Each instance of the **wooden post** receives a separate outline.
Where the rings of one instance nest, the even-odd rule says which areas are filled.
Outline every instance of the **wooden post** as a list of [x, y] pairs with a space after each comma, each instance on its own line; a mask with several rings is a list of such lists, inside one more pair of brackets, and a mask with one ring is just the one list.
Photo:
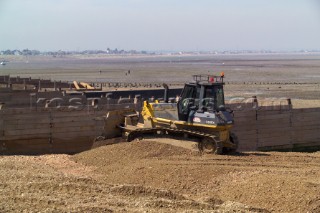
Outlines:
[[10, 76], [8, 77], [7, 88], [11, 88], [12, 89], [11, 81]]
[[42, 90], [41, 89], [41, 80], [39, 79], [38, 87], [38, 91]]
[[24, 89], [25, 91], [27, 89], [26, 85], [26, 81], [27, 80], [23, 79]]
[[[34, 108], [33, 107], [33, 103], [32, 105], [33, 99], [34, 96], [35, 98], [35, 104], [37, 101], [37, 94], [35, 93], [30, 93], [30, 109]], [[37, 103], [35, 106], [37, 107]]]
[[289, 110], [292, 110], [292, 103], [290, 98], [287, 99]]
[[258, 103], [257, 96], [252, 96], [253, 100], [253, 106], [251, 106], [255, 109], [259, 108], [258, 107]]

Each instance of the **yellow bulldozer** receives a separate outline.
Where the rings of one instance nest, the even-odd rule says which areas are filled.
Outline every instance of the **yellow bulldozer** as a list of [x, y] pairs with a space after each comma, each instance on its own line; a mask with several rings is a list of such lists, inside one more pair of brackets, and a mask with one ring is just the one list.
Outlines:
[[[230, 132], [230, 130], [234, 123], [232, 110], [225, 106], [224, 93], [223, 84], [224, 75], [222, 72], [220, 76], [206, 75], [193, 75], [194, 82], [186, 83], [177, 103], [168, 101], [168, 86], [164, 84], [165, 90], [163, 101], [154, 100], [154, 102], [144, 101], [141, 113], [138, 113], [133, 110], [129, 110], [120, 116], [123, 116], [122, 123], [118, 126], [121, 130], [123, 135], [127, 141], [131, 141], [136, 138], [140, 138], [150, 134], [154, 137], [172, 136], [193, 139], [197, 142], [199, 150], [206, 153], [221, 154], [227, 154], [236, 152], [238, 144], [238, 140], [235, 134]], [[111, 120], [114, 119], [110, 115]]]

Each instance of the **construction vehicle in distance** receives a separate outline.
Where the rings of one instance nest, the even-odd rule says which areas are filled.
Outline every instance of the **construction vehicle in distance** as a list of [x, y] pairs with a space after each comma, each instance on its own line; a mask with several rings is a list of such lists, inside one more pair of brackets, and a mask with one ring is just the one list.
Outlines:
[[96, 88], [85, 82], [80, 82], [78, 83], [77, 81], [73, 81], [73, 84], [75, 88], [75, 90], [80, 91], [95, 90], [103, 90], [100, 88]]
[[[238, 140], [235, 134], [231, 133], [230, 130], [234, 122], [231, 109], [225, 107], [224, 93], [223, 84], [224, 75], [222, 72], [220, 76], [204, 75], [193, 75], [194, 81], [185, 85], [177, 103], [169, 103], [168, 98], [168, 87], [164, 83], [165, 91], [164, 99], [162, 102], [156, 101], [152, 103], [144, 101], [142, 110], [140, 114], [133, 111], [123, 114], [123, 123], [119, 126], [122, 130], [123, 136], [129, 141], [151, 134], [155, 137], [162, 135], [187, 137], [197, 140], [200, 151], [207, 153], [221, 154], [234, 153], [238, 145]], [[139, 122], [139, 118], [143, 117], [143, 122]]]

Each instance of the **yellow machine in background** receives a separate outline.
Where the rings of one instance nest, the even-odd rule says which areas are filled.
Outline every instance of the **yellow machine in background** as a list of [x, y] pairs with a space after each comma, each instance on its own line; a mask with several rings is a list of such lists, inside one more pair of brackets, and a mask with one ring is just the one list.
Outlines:
[[101, 88], [96, 88], [87, 83], [83, 82], [79, 82], [79, 84], [77, 81], [73, 81], [73, 84], [75, 88], [77, 91], [90, 90], [101, 90]]

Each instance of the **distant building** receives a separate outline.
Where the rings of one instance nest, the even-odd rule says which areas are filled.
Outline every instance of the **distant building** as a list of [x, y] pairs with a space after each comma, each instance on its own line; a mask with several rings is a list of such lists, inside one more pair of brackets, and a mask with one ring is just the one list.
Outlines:
[[13, 53], [13, 54], [17, 56], [22, 55], [22, 52], [18, 50], [14, 50]]

